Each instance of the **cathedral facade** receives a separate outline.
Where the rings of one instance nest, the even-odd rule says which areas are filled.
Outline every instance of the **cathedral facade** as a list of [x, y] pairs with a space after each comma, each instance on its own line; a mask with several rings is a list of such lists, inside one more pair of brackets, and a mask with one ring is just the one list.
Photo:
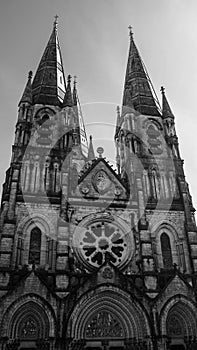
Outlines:
[[175, 118], [162, 87], [162, 108], [160, 108], [147, 72], [134, 41], [133, 35], [130, 28], [130, 46], [121, 108], [117, 109], [115, 134], [116, 160], [116, 171], [103, 156], [103, 149], [99, 146], [96, 157], [91, 137], [88, 143], [75, 80], [72, 84], [71, 76], [65, 77], [62, 58], [55, 20], [51, 35], [33, 79], [31, 71], [19, 104], [14, 143], [12, 147], [12, 157], [3, 188], [0, 223], [0, 349], [95, 350], [124, 350], [197, 349], [197, 291], [196, 287], [197, 265], [197, 233], [191, 196], [185, 177], [175, 126]]

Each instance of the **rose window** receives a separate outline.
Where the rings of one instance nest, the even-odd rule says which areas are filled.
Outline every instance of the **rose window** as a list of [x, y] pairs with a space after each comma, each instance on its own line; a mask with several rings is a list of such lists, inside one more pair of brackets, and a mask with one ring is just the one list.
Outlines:
[[129, 248], [129, 242], [128, 237], [122, 229], [122, 228], [116, 225], [112, 222], [104, 221], [94, 222], [88, 225], [84, 228], [78, 228], [77, 232], [75, 235], [75, 243], [77, 241], [78, 246], [76, 252], [79, 258], [83, 260], [83, 264], [84, 262], [87, 267], [94, 267], [96, 268], [100, 266], [105, 262], [106, 258], [112, 263], [117, 266], [122, 264], [125, 260], [127, 252]]

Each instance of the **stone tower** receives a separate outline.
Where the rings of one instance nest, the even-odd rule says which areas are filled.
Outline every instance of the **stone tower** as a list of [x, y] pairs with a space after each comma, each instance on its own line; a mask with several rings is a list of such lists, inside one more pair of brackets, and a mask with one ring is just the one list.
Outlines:
[[117, 153], [117, 172], [113, 169], [103, 156], [103, 147], [98, 148], [99, 157], [95, 156], [91, 137], [88, 145], [75, 79], [73, 85], [70, 74], [66, 82], [57, 32], [57, 20], [55, 20], [51, 35], [33, 80], [31, 71], [19, 105], [15, 136], [10, 165], [3, 188], [1, 210], [0, 253], [0, 349], [90, 349], [116, 350], [145, 349], [196, 349], [197, 319], [196, 296], [197, 248], [197, 233], [191, 197], [185, 177], [175, 127], [175, 119], [162, 87], [162, 108], [160, 109], [153, 87], [130, 30], [130, 47], [126, 72], [122, 106], [117, 109], [117, 121], [115, 133], [115, 142]]

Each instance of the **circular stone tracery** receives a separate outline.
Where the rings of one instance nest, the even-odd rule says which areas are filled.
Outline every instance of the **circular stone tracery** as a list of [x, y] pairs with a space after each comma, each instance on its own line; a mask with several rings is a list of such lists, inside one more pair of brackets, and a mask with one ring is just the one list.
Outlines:
[[[79, 259], [85, 264], [87, 268], [95, 267], [96, 268], [102, 265], [107, 257], [108, 261], [112, 262], [114, 265], [118, 266], [122, 265], [125, 261], [127, 255], [127, 251], [132, 249], [129, 249], [130, 243], [130, 238], [125, 233], [123, 229], [118, 225], [113, 222], [105, 220], [98, 221], [92, 222], [84, 226], [77, 229], [74, 235], [74, 245], [76, 253]], [[78, 245], [76, 248], [76, 244]]]

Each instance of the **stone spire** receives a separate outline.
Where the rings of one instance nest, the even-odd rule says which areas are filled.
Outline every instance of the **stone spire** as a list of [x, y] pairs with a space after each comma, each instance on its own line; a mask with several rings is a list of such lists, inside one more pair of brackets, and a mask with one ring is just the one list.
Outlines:
[[120, 113], [120, 108], [121, 107], [117, 106], [117, 117], [116, 124], [115, 139], [116, 137], [117, 136], [120, 129], [121, 118]]
[[61, 53], [58, 37], [57, 30], [57, 20], [58, 16], [55, 16], [52, 33], [46, 47], [43, 55], [40, 62], [32, 84], [33, 96], [33, 102], [36, 103], [41, 104], [58, 105], [62, 103], [64, 98], [66, 85]]
[[73, 95], [73, 105], [76, 106], [77, 106], [77, 95], [76, 82], [77, 84], [76, 78], [78, 77], [74, 76], [74, 80]]
[[162, 85], [161, 89], [162, 97], [162, 114], [164, 118], [168, 118], [169, 117], [174, 119], [174, 116], [171, 109], [165, 94], [165, 89]]
[[87, 158], [88, 156], [88, 144], [86, 132], [84, 121], [84, 120], [80, 103], [78, 96], [76, 96], [77, 105], [75, 106], [74, 107], [75, 114], [77, 117], [77, 122], [79, 134], [80, 140], [80, 144], [83, 155]]
[[72, 126], [74, 134], [75, 141], [75, 145], [80, 145], [83, 154], [87, 159], [88, 155], [88, 144], [85, 127], [82, 111], [77, 91], [76, 86], [76, 77], [74, 77], [74, 86], [72, 91], [71, 84], [71, 75], [68, 75], [68, 77], [66, 91], [63, 103], [63, 107], [69, 107], [70, 113], [70, 126]]
[[92, 137], [90, 134], [90, 139], [88, 151], [88, 160], [90, 161], [94, 159], [95, 159], [95, 155], [92, 141]]
[[32, 101], [32, 86], [31, 82], [32, 76], [33, 74], [31, 70], [28, 75], [28, 80], [24, 90], [23, 94], [19, 103], [19, 105], [22, 103], [30, 103], [31, 105]]
[[130, 43], [129, 54], [126, 72], [125, 82], [123, 96], [123, 107], [130, 108], [135, 108], [135, 110], [145, 115], [160, 116], [151, 88], [151, 83], [142, 60], [136, 46], [133, 38], [133, 34], [131, 26], [129, 28], [130, 39]]
[[67, 83], [66, 92], [64, 97], [63, 106], [66, 107], [73, 107], [73, 98], [71, 88], [71, 75], [68, 75]]

